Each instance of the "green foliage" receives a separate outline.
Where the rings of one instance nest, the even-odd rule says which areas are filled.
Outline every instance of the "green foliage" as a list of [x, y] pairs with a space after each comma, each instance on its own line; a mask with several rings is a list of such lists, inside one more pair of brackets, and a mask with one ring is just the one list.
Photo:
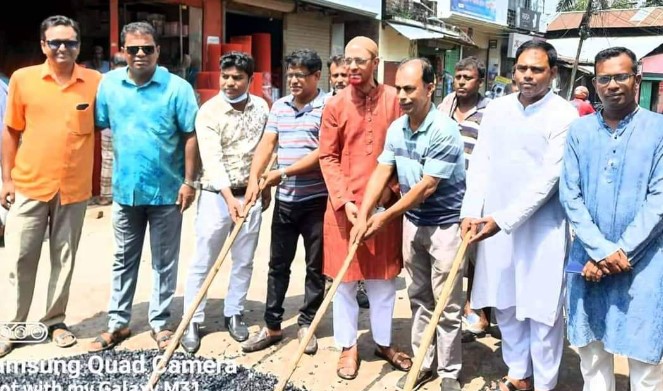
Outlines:
[[[622, 9], [634, 8], [635, 0], [561, 0], [556, 7], [557, 12], [580, 11], [585, 11], [589, 1], [593, 2], [592, 6], [593, 10]], [[663, 4], [663, 0], [648, 0], [648, 5], [650, 1], [653, 5], [650, 6], [660, 5]]]

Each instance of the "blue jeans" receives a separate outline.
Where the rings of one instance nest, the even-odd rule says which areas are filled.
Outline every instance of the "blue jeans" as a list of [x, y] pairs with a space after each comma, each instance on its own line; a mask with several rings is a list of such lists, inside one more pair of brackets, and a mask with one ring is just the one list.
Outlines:
[[149, 306], [149, 325], [154, 330], [160, 330], [168, 327], [170, 316], [170, 305], [174, 296], [176, 285], [182, 221], [182, 216], [177, 205], [149, 206], [151, 205], [131, 206], [114, 203], [112, 215], [116, 246], [115, 258], [112, 269], [112, 283], [108, 329], [114, 331], [128, 326], [131, 319], [131, 309], [136, 288], [145, 234], [148, 223], [150, 228], [150, 242], [152, 257], [152, 294]]

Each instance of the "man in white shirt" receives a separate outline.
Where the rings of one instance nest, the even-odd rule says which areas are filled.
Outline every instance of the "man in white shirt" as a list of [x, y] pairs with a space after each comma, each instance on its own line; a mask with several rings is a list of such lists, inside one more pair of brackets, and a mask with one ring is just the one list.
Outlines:
[[[221, 58], [220, 93], [202, 105], [196, 118], [196, 126], [203, 169], [201, 194], [199, 199], [195, 226], [196, 234], [196, 246], [193, 258], [189, 266], [184, 302], [184, 312], [188, 310], [220, 252], [237, 219], [243, 216], [244, 200], [253, 155], [262, 135], [269, 111], [267, 103], [261, 98], [247, 93], [254, 71], [254, 60], [247, 54], [232, 51]], [[248, 328], [241, 317], [252, 274], [254, 254], [257, 246], [261, 221], [261, 200], [249, 211], [244, 224], [234, 242], [231, 251], [233, 261], [229, 287], [224, 304], [225, 324], [232, 338], [240, 343], [249, 337]], [[196, 352], [200, 346], [199, 325], [203, 322], [206, 299], [199, 306], [181, 342], [183, 348], [190, 353]], [[268, 201], [264, 200], [262, 210], [268, 206]]]
[[553, 390], [556, 386], [563, 347], [562, 291], [564, 276], [564, 263], [568, 233], [564, 212], [558, 199], [557, 190], [568, 126], [579, 115], [571, 104], [551, 91], [550, 85], [557, 72], [557, 54], [553, 46], [543, 41], [528, 41], [517, 49], [514, 77], [521, 92], [493, 100], [484, 113], [467, 178], [467, 189], [461, 212], [463, 235], [471, 231], [477, 234], [470, 243], [478, 243], [474, 286], [471, 295], [472, 309], [493, 307], [502, 335], [502, 353], [509, 375], [485, 387], [491, 391]]

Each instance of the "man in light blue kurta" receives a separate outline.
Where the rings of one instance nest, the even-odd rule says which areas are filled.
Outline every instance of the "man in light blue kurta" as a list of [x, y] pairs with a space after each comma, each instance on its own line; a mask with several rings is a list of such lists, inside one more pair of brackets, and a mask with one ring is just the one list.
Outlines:
[[571, 344], [578, 347], [585, 384], [584, 391], [615, 391], [613, 354], [628, 356], [632, 391], [663, 391], [663, 316], [663, 206], [663, 116], [638, 107], [634, 100], [638, 81], [636, 57], [626, 48], [611, 48], [599, 53], [595, 62], [596, 72], [595, 87], [605, 106], [602, 112], [580, 118], [571, 125], [568, 136], [560, 185], [560, 198], [576, 236], [570, 252], [567, 270], [576, 269], [568, 277], [568, 337]]
[[128, 66], [106, 73], [99, 87], [96, 102], [96, 126], [112, 129], [114, 159], [113, 176], [113, 223], [116, 245], [109, 310], [108, 328], [91, 343], [88, 350], [94, 352], [111, 348], [130, 335], [129, 326], [146, 228], [150, 227], [153, 285], [149, 311], [149, 323], [159, 350], [165, 349], [172, 334], [170, 322], [170, 308], [176, 287], [182, 218], [182, 212], [190, 206], [195, 196], [195, 176], [198, 147], [194, 130], [195, 118], [198, 108], [191, 84], [157, 65], [159, 51], [153, 27], [142, 21], [124, 26], [121, 37]]

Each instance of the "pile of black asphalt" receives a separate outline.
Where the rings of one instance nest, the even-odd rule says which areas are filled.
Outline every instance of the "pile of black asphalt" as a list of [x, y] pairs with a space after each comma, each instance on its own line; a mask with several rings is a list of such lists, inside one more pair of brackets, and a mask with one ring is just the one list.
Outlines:
[[[112, 350], [106, 352], [35, 361], [14, 361], [9, 357], [0, 361], [0, 389], [11, 391], [147, 391], [146, 385], [161, 356], [154, 350]], [[261, 373], [256, 370], [237, 365], [232, 362], [203, 357], [195, 357], [176, 352], [169, 361], [154, 391], [272, 391], [278, 380], [274, 375]], [[307, 391], [288, 384], [286, 391]]]

